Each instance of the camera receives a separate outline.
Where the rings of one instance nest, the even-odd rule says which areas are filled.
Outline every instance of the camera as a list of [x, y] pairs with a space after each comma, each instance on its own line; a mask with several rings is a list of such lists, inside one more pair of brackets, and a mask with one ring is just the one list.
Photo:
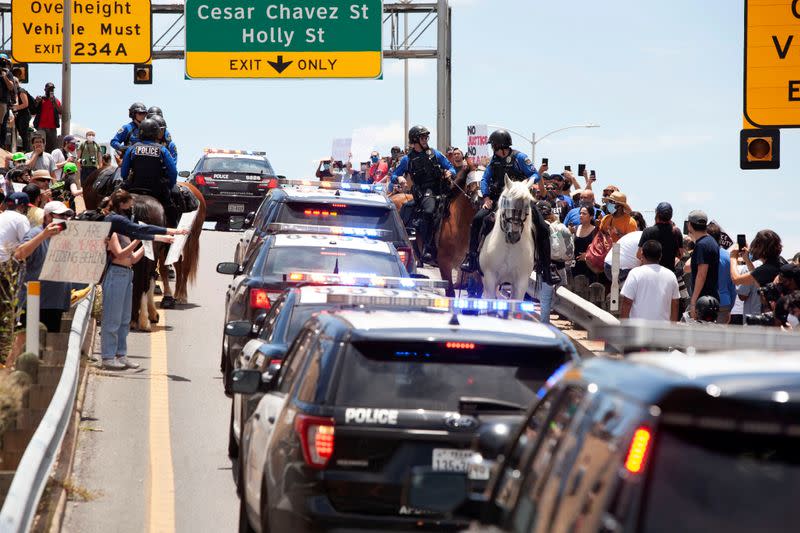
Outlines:
[[780, 283], [772, 282], [758, 289], [759, 294], [768, 302], [776, 302], [785, 293], [784, 288]]
[[773, 312], [765, 312], [767, 313], [755, 314], [748, 314], [744, 315], [744, 321], [746, 325], [775, 326], [775, 317]]

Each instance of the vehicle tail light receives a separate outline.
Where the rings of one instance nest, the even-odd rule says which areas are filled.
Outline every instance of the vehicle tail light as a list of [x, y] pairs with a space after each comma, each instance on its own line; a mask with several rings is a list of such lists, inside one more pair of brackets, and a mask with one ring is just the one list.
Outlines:
[[462, 342], [447, 342], [446, 347], [447, 349], [470, 350], [474, 350], [476, 346], [474, 343]]
[[257, 188], [262, 189], [270, 189], [277, 188], [278, 184], [278, 180], [276, 178], [272, 178], [265, 181], [263, 181], [257, 185]]
[[270, 309], [271, 307], [270, 295], [276, 295], [279, 293], [272, 293], [266, 289], [254, 288], [250, 290], [250, 307], [254, 309]]
[[641, 473], [646, 465], [647, 455], [651, 441], [651, 431], [645, 427], [640, 427], [635, 430], [625, 462], [625, 468], [632, 473]]
[[297, 413], [294, 423], [294, 429], [300, 440], [304, 459], [308, 466], [318, 469], [325, 468], [334, 451], [335, 437], [334, 419], [330, 418], [311, 416]]
[[210, 180], [207, 176], [200, 174], [194, 176], [195, 182], [198, 186], [207, 186], [216, 187], [216, 182]]

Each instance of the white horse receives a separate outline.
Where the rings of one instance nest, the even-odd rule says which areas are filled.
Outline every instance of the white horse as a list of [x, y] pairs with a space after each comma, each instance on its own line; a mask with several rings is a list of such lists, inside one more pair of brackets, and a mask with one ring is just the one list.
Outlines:
[[483, 275], [484, 297], [496, 299], [499, 285], [508, 283], [512, 285], [511, 298], [518, 300], [523, 299], [528, 287], [528, 281], [534, 269], [535, 252], [533, 227], [531, 217], [531, 204], [533, 200], [526, 182], [513, 182], [505, 175], [505, 188], [499, 199], [495, 225], [485, 240], [479, 258], [479, 264]]

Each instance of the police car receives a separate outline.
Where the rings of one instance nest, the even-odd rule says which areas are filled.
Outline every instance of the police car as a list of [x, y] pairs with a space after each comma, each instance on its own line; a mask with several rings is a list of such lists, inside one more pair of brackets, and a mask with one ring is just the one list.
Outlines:
[[[225, 334], [242, 337], [248, 335], [257, 337], [246, 343], [234, 363], [234, 368], [256, 369], [264, 373], [276, 373], [289, 346], [302, 326], [314, 314], [338, 304], [329, 304], [327, 299], [347, 295], [356, 295], [378, 298], [416, 297], [433, 298], [438, 296], [433, 290], [447, 288], [447, 281], [417, 280], [406, 278], [394, 278], [311, 273], [292, 273], [287, 277], [299, 285], [287, 289], [277, 298], [268, 311], [256, 317], [255, 324], [247, 320], [226, 323]], [[234, 394], [229, 429], [229, 457], [237, 458], [241, 431], [242, 421], [247, 419], [260, 398], [262, 394], [246, 395]]]
[[[397, 310], [369, 310], [374, 303], [390, 304], [392, 299], [346, 296], [328, 301], [362, 306], [366, 309], [326, 311], [313, 316], [298, 333], [276, 377], [257, 370], [234, 371], [233, 390], [242, 394], [265, 393], [251, 417], [245, 422], [240, 453], [242, 497], [239, 530], [292, 531], [406, 529], [446, 530], [466, 526], [464, 518], [432, 515], [400, 503], [403, 483], [413, 467], [423, 465], [439, 470], [465, 472], [472, 456], [471, 441], [483, 426], [510, 427], [520, 416], [546, 378], [565, 362], [578, 359], [571, 341], [553, 327], [530, 321], [479, 315], [460, 314], [457, 308], [465, 304], [473, 310], [491, 310], [514, 315], [534, 312], [533, 302], [431, 299], [426, 305], [446, 309], [447, 313], [402, 309], [426, 304], [423, 298], [397, 298]], [[489, 472], [476, 470], [470, 474], [476, 484], [485, 483]]]
[[252, 152], [233, 150], [224, 150], [206, 149], [192, 172], [184, 171], [178, 174], [186, 179], [200, 190], [206, 202], [206, 221], [218, 221], [218, 228], [228, 228], [231, 217], [243, 218], [248, 212], [256, 210], [269, 190], [279, 185], [279, 179], [264, 152]]
[[243, 264], [268, 234], [283, 231], [298, 231], [288, 226], [275, 226], [274, 224], [293, 224], [310, 228], [314, 226], [348, 227], [377, 230], [381, 239], [392, 243], [398, 251], [408, 271], [416, 272], [411, 243], [394, 204], [382, 194], [381, 186], [301, 180], [281, 180], [282, 186], [269, 191], [260, 207], [245, 219], [245, 230], [236, 248], [234, 261]]
[[[677, 351], [638, 353], [621, 360], [594, 358], [564, 372], [539, 403], [532, 408], [473, 513], [490, 531], [615, 532], [632, 531], [796, 531], [800, 513], [794, 499], [800, 487], [797, 453], [800, 437], [800, 337], [767, 328], [713, 328], [631, 323], [606, 332], [615, 344], [640, 349], [649, 344], [691, 346], [691, 351], [731, 346], [742, 350], [689, 355]], [[461, 507], [465, 481], [427, 471], [415, 473], [407, 502], [440, 512]], [[796, 350], [783, 352], [765, 351], [764, 346]]]
[[[304, 280], [291, 278], [291, 273], [308, 272], [323, 274], [339, 274], [399, 277], [409, 277], [398, 253], [392, 245], [374, 238], [324, 234], [282, 233], [270, 235], [243, 266], [233, 262], [217, 264], [217, 272], [235, 276], [226, 294], [225, 303], [225, 321], [242, 320], [254, 321], [259, 314], [270, 309], [273, 302], [288, 285]], [[224, 377], [225, 391], [229, 392], [230, 371], [237, 355], [248, 338], [225, 335], [223, 339], [221, 368]]]

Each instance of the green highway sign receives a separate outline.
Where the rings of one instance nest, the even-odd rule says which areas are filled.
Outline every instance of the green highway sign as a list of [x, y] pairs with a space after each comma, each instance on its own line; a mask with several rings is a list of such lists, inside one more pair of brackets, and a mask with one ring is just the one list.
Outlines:
[[268, 0], [186, 0], [185, 10], [186, 26], [185, 65], [187, 77], [196, 78], [378, 78], [382, 72], [382, 0], [327, 0], [323, 1], [293, 0], [276, 1]]

